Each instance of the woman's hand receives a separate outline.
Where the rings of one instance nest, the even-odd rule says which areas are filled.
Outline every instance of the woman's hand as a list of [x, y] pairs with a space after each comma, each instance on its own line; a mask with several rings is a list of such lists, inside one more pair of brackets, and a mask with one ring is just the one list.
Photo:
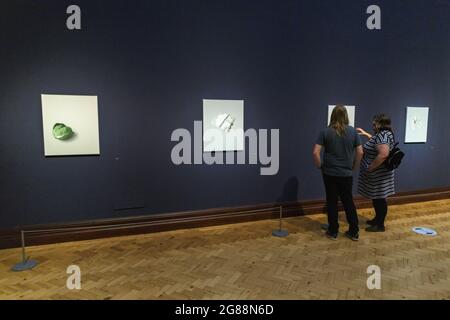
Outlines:
[[361, 128], [356, 128], [356, 130], [359, 135], [366, 136], [367, 138], [371, 138], [372, 136], [372, 135], [368, 133], [368, 132]]

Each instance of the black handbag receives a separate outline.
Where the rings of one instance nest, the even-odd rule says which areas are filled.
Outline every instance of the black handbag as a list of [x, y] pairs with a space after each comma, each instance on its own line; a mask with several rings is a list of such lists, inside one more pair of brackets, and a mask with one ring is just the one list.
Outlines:
[[[392, 149], [391, 149], [387, 158], [384, 162], [384, 166], [389, 170], [393, 170], [399, 167], [405, 155], [403, 151], [398, 147], [399, 142], [394, 143], [394, 144]], [[394, 136], [394, 140], [395, 142], [395, 137]]]

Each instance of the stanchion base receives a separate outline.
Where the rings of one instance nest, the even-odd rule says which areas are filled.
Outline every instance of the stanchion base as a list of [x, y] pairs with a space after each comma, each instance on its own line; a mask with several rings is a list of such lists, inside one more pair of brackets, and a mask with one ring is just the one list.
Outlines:
[[272, 233], [273, 236], [280, 237], [287, 237], [289, 234], [290, 233], [286, 230], [274, 230]]
[[12, 267], [11, 270], [17, 272], [28, 270], [29, 270], [35, 267], [38, 263], [36, 260], [28, 260], [28, 258], [25, 262], [21, 262]]

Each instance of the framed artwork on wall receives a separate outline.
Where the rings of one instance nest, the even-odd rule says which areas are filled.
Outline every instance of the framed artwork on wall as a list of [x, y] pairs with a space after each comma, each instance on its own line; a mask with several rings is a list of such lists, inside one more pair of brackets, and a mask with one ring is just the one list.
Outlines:
[[[353, 127], [355, 126], [355, 106], [349, 106], [345, 105], [349, 118], [349, 125]], [[329, 105], [328, 108], [328, 117], [327, 126], [329, 126], [332, 112], [336, 105]]]
[[99, 136], [98, 111], [98, 96], [66, 95], [41, 94], [43, 127], [44, 149], [45, 156], [97, 155], [100, 155]]
[[203, 152], [224, 151], [240, 151], [244, 150], [244, 100], [217, 100], [203, 99]]
[[405, 143], [423, 143], [427, 142], [427, 133], [428, 123], [429, 107], [407, 107], [406, 115], [405, 136]]

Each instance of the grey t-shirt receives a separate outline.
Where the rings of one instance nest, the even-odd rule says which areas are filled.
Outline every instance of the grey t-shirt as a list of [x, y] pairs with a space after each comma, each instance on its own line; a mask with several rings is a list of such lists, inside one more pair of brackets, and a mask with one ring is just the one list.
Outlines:
[[332, 176], [352, 176], [352, 170], [355, 153], [355, 148], [361, 144], [360, 137], [354, 128], [347, 125], [345, 135], [341, 136], [338, 135], [335, 129], [329, 127], [321, 131], [316, 143], [324, 147], [322, 170], [324, 174]]

